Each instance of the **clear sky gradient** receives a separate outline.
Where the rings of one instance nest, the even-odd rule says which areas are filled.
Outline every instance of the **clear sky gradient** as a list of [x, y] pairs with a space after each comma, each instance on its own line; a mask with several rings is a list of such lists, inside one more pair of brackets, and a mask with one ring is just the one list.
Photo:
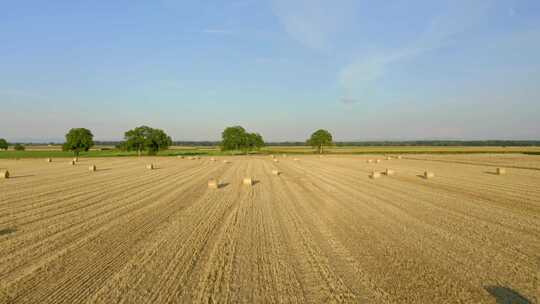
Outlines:
[[90, 128], [98, 140], [119, 140], [126, 130], [144, 124], [163, 129], [176, 140], [217, 140], [224, 127], [237, 124], [261, 133], [267, 141], [304, 140], [317, 128], [327, 128], [339, 140], [482, 139], [540, 139], [540, 0], [379, 1], [273, 0], [194, 1], [164, 0], [141, 1], [127, 0], [103, 1], [22, 1], [0, 1], [0, 136], [12, 141], [38, 141], [61, 140], [70, 127]]

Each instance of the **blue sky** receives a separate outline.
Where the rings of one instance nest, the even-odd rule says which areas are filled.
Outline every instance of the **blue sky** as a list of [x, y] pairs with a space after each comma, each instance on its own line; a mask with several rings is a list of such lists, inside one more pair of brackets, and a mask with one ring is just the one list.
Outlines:
[[101, 140], [121, 139], [125, 130], [144, 124], [164, 129], [176, 140], [217, 140], [224, 127], [238, 124], [262, 134], [267, 141], [305, 140], [314, 129], [327, 128], [337, 140], [482, 139], [540, 139], [540, 0], [377, 1], [267, 0], [199, 1], [156, 0], [152, 1], [0, 1], [0, 136], [12, 141], [61, 140], [70, 127], [87, 127]]

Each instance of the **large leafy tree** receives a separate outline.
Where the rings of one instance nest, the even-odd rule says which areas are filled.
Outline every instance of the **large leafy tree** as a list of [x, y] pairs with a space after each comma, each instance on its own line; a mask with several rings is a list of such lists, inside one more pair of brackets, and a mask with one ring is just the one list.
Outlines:
[[254, 149], [258, 150], [262, 147], [264, 146], [264, 141], [262, 137], [259, 133], [247, 133], [248, 141], [248, 146], [250, 149]]
[[152, 155], [157, 153], [158, 151], [168, 149], [171, 144], [172, 146], [172, 140], [164, 131], [160, 129], [156, 129], [146, 126], [141, 126], [125, 132], [125, 141], [122, 145], [123, 148], [129, 151], [137, 151], [139, 156], [140, 156], [143, 151], [148, 151], [148, 154]]
[[88, 151], [94, 144], [93, 135], [89, 129], [83, 128], [72, 128], [66, 135], [66, 141], [63, 146], [63, 151], [72, 151], [78, 160], [80, 151]]
[[222, 150], [238, 150], [242, 149], [246, 146], [247, 142], [247, 134], [244, 128], [240, 126], [234, 126], [232, 127], [227, 127], [222, 133]]
[[7, 150], [9, 145], [7, 141], [5, 139], [1, 138], [0, 139], [0, 150]]
[[323, 153], [324, 151], [324, 146], [331, 146], [333, 143], [332, 135], [328, 131], [323, 129], [318, 129], [320, 130], [315, 131], [307, 141], [307, 143], [318, 150], [318, 153]]
[[261, 135], [257, 133], [248, 133], [243, 127], [239, 126], [235, 126], [231, 127], [227, 127], [222, 133], [222, 139], [221, 146], [223, 151], [230, 150], [244, 150], [246, 151], [254, 149], [259, 149], [264, 145], [264, 141]]

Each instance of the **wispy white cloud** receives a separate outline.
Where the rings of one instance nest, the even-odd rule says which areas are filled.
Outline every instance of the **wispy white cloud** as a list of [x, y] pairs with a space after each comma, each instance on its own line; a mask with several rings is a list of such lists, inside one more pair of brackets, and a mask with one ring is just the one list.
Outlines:
[[491, 4], [489, 0], [479, 0], [474, 2], [460, 1], [454, 1], [451, 5], [444, 7], [443, 11], [434, 17], [428, 22], [424, 31], [420, 33], [416, 39], [401, 47], [392, 49], [378, 49], [370, 54], [362, 54], [356, 59], [341, 69], [338, 79], [343, 95], [342, 99], [353, 100], [367, 100], [376, 90], [377, 81], [384, 77], [392, 64], [400, 61], [414, 58], [424, 53], [438, 49], [454, 43], [455, 37], [485, 20]]
[[273, 8], [275, 14], [290, 37], [307, 47], [318, 50], [327, 50], [331, 45], [331, 37], [336, 33], [347, 27], [347, 23], [351, 20], [354, 15], [355, 0], [338, 0], [334, 1], [318, 0], [272, 0]]
[[232, 31], [223, 29], [204, 29], [200, 32], [207, 34], [232, 34]]

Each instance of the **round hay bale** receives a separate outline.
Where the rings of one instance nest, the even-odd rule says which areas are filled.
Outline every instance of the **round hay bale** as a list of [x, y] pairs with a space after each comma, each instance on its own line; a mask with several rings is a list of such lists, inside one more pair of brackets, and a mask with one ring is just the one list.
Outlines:
[[6, 169], [4, 170], [0, 170], [0, 178], [7, 179], [10, 177], [9, 171]]
[[223, 163], [227, 164], [231, 162], [228, 160], [223, 160]]
[[51, 158], [47, 158], [46, 161], [47, 162], [49, 163], [53, 161], [52, 160]]
[[386, 176], [394, 175], [394, 170], [386, 168], [385, 173]]
[[402, 156], [400, 155], [396, 157], [398, 158], [396, 159], [402, 159]]
[[278, 176], [282, 173], [278, 170], [274, 170], [276, 169], [272, 170], [272, 174]]
[[155, 168], [153, 164], [147, 164], [146, 167], [146, 169], [151, 170], [153, 170]]
[[243, 180], [243, 184], [246, 185], [252, 186], [253, 184], [253, 179], [251, 178], [244, 178]]
[[367, 163], [371, 163], [374, 161], [371, 159], [366, 160]]
[[76, 163], [76, 161], [75, 160], [71, 160], [70, 163], [71, 165], [75, 165]]
[[277, 163], [280, 161], [277, 159], [273, 159], [274, 162]]
[[208, 188], [213, 189], [218, 189], [219, 187], [219, 182], [215, 179], [210, 179], [208, 182]]
[[378, 159], [374, 162], [379, 163], [382, 161], [379, 159]]
[[369, 175], [369, 176], [371, 179], [375, 179], [380, 177], [380, 172], [378, 172], [372, 171]]
[[299, 159], [298, 158], [294, 158], [294, 161], [299, 161]]
[[217, 160], [213, 157], [209, 159], [213, 162], [214, 162]]
[[91, 165], [90, 167], [89, 165], [89, 171], [93, 171], [92, 172], [96, 171], [96, 169], [97, 169], [95, 165]]
[[425, 179], [429, 179], [435, 177], [435, 174], [432, 172], [430, 172], [426, 170], [424, 173], [424, 175], [423, 175]]
[[505, 168], [497, 168], [496, 170], [496, 174], [498, 175], [502, 175], [506, 174], [506, 172]]

